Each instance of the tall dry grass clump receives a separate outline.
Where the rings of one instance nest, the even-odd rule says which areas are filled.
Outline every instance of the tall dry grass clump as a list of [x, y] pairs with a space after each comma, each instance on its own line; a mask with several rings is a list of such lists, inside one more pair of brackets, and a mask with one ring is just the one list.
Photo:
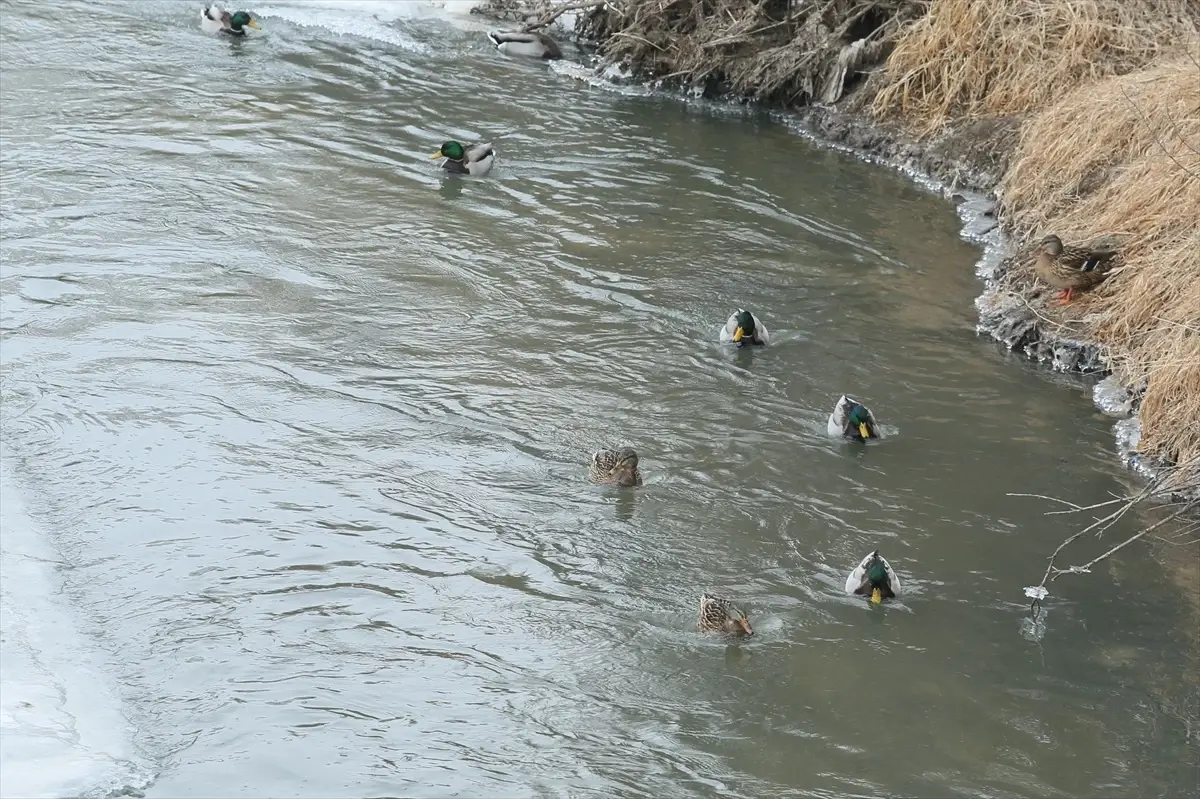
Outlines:
[[[1018, 149], [998, 191], [1007, 222], [1033, 238], [1053, 232], [1070, 241], [1109, 235], [1121, 243], [1125, 266], [1082, 302], [1084, 334], [1105, 346], [1126, 386], [1145, 387], [1141, 407], [1143, 453], [1176, 464], [1200, 457], [1200, 59], [1189, 54], [1134, 73], [1078, 87], [1031, 120], [1023, 130]], [[1200, 40], [1191, 49], [1200, 54]]]
[[878, 117], [897, 116], [925, 135], [948, 123], [980, 115], [1003, 116], [1022, 114], [1044, 107], [1064, 91], [1112, 75], [1124, 74], [1151, 62], [1196, 33], [1200, 18], [1200, 4], [1195, 0], [933, 0], [928, 13], [904, 30], [889, 58], [873, 108]]

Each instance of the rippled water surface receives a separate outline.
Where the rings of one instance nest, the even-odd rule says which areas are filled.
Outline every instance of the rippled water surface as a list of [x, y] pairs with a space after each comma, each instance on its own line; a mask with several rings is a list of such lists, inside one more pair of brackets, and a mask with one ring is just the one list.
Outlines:
[[[954, 208], [894, 174], [809, 145], [776, 120], [604, 90], [572, 77], [570, 68], [508, 59], [487, 46], [479, 19], [364, 2], [255, 5], [266, 31], [242, 42], [202, 34], [196, 3], [2, 3], [3, 430], [7, 465], [64, 561], [64, 594], [103, 653], [138, 747], [155, 775], [147, 796], [1167, 796], [1196, 789], [1197, 753], [1173, 703], [1187, 700], [1192, 640], [1178, 591], [1144, 549], [1130, 548], [1092, 575], [1056, 582], [1043, 638], [1025, 634], [1022, 587], [1038, 581], [1046, 554], [1077, 522], [1008, 492], [1037, 492], [1088, 505], [1123, 487], [1108, 428], [1080, 386], [1017, 364], [972, 334], [975, 249], [960, 240]], [[841, 594], [846, 572], [878, 546], [909, 589], [900, 602], [876, 609]], [[706, 588], [742, 599], [759, 635], [737, 645], [695, 631], [696, 597]], [[827, 438], [824, 419], [842, 391], [869, 402], [890, 435], [865, 449]], [[429, 156], [445, 138], [495, 140], [498, 166], [483, 180], [445, 179]], [[629, 444], [641, 452], [647, 485], [627, 492], [589, 484], [584, 466], [593, 448]], [[773, 347], [734, 352], [717, 345], [717, 327], [738, 305], [755, 309], [773, 334]]]

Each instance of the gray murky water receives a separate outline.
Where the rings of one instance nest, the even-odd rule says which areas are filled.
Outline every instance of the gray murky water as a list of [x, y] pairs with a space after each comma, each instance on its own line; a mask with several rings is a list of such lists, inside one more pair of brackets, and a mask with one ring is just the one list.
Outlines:
[[[147, 796], [1178, 796], [1196, 789], [1197, 753], [1171, 703], [1189, 697], [1189, 617], [1147, 551], [1133, 548], [1093, 575], [1056, 582], [1042, 641], [1022, 635], [1023, 592], [1072, 521], [1005, 493], [1029, 491], [1094, 503], [1128, 479], [1113, 462], [1110, 422], [1094, 412], [1084, 387], [1018, 364], [972, 334], [975, 249], [959, 240], [954, 209], [899, 176], [808, 145], [775, 120], [600, 90], [551, 68], [501, 57], [466, 23], [428, 16], [379, 23], [364, 2], [318, 14], [295, 3], [259, 7], [267, 33], [239, 43], [203, 35], [194, 3], [104, 4], [98, 25], [93, 4], [2, 3], [3, 434], [10, 468], [65, 559], [66, 596], [105, 652], [136, 742], [158, 775]], [[845, 573], [878, 546], [907, 582], [904, 601], [878, 610], [841, 595]], [[760, 634], [739, 645], [695, 632], [695, 604], [702, 588], [737, 596]], [[841, 391], [868, 401], [891, 436], [865, 450], [825, 437], [825, 416]], [[447, 137], [496, 140], [500, 160], [487, 180], [445, 180], [427, 156]], [[584, 466], [592, 448], [624, 443], [642, 452], [647, 485], [628, 492], [589, 485]], [[732, 352], [716, 344], [716, 328], [737, 305], [754, 308], [778, 342], [767, 350]]]

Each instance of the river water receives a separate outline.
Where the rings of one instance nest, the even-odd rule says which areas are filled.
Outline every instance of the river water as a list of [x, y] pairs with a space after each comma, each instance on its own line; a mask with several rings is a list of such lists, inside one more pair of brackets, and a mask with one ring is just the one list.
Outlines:
[[[574, 78], [570, 66], [513, 61], [487, 46], [481, 21], [422, 4], [282, 2], [255, 6], [266, 31], [242, 42], [202, 34], [195, 3], [2, 3], [3, 436], [9, 536], [18, 524], [54, 553], [19, 562], [54, 566], [6, 574], [5, 609], [21, 612], [31, 661], [5, 656], [5, 795], [57, 795], [72, 765], [71, 790], [111, 791], [94, 762], [124, 765], [118, 784], [152, 796], [630, 796], [1178, 796], [1196, 788], [1196, 739], [1181, 719], [1195, 699], [1193, 617], [1147, 548], [1130, 548], [1091, 574], [1056, 581], [1042, 626], [1030, 626], [1022, 588], [1039, 581], [1046, 554], [1079, 523], [1016, 491], [1094, 503], [1125, 487], [1108, 420], [1093, 410], [1086, 386], [1023, 365], [973, 334], [976, 248], [961, 240], [954, 207], [896, 174], [811, 145], [771, 117], [608, 90]], [[905, 580], [905, 597], [879, 609], [841, 594], [849, 568], [878, 546]], [[759, 634], [740, 644], [695, 631], [696, 600], [703, 589], [742, 600]], [[445, 178], [428, 157], [445, 138], [494, 140], [500, 157], [487, 179]], [[825, 417], [842, 391], [871, 404], [888, 437], [865, 448], [826, 437]], [[585, 464], [592, 449], [625, 444], [641, 452], [646, 486], [626, 491], [589, 484]], [[764, 351], [722, 349], [716, 328], [739, 305], [754, 309], [774, 336]], [[1117, 541], [1128, 525], [1081, 547], [1077, 563]], [[87, 665], [88, 684], [53, 663]], [[40, 635], [60, 657], [38, 657]]]

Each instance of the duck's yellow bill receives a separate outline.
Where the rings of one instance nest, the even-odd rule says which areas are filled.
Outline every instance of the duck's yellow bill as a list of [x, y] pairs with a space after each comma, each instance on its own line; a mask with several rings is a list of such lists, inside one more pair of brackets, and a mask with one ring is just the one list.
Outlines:
[[874, 604], [881, 604], [882, 600], [882, 596], [880, 588], [873, 588], [871, 597], [870, 602]]
[[744, 332], [742, 328], [738, 327], [735, 332], [732, 338], [733, 342], [739, 342], [744, 336]]
[[250, 20], [247, 24], [251, 27], [255, 29], [262, 30], [261, 26], [254, 20]]
[[859, 432], [863, 439], [869, 438], [869, 431], [867, 426], [864, 422], [859, 425]]
[[439, 149], [439, 151], [431, 155], [430, 158], [433, 159], [442, 158], [443, 156], [442, 152]]

